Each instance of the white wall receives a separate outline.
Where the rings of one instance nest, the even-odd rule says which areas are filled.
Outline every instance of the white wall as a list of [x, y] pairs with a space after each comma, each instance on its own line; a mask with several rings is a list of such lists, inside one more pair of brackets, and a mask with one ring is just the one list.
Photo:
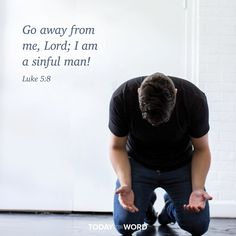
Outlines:
[[[49, 0], [5, 0], [2, 5], [0, 17], [4, 18], [1, 22], [3, 34], [1, 47], [3, 47], [1, 70], [1, 95], [0, 140], [0, 209], [39, 210], [70, 210], [93, 211], [111, 211], [114, 188], [115, 176], [108, 159], [108, 144], [109, 132], [107, 127], [108, 119], [108, 106], [110, 97], [115, 88], [122, 82], [133, 77], [152, 73], [158, 71], [177, 76], [184, 77], [186, 70], [186, 11], [183, 7], [183, 0], [151, 0], [147, 2], [140, 0], [98, 0]], [[91, 53], [91, 66], [86, 68], [23, 68], [20, 61], [25, 57], [49, 55], [44, 52], [36, 54], [32, 52], [22, 52], [22, 42], [33, 41], [41, 42], [52, 37], [22, 35], [22, 27], [27, 24], [38, 27], [46, 26], [55, 27], [60, 26], [69, 27], [74, 24], [81, 26], [94, 26], [97, 34], [89, 39], [97, 42], [99, 50]], [[31, 75], [52, 74], [52, 82], [44, 84], [32, 84], [20, 82], [23, 74]], [[60, 38], [56, 36], [52, 39], [56, 42]], [[68, 55], [61, 52], [62, 56]]]
[[236, 147], [235, 143], [236, 125], [236, 59], [236, 0], [199, 0], [199, 6], [198, 17], [199, 23], [199, 66], [198, 70], [199, 82], [199, 86], [207, 93], [210, 110], [210, 123], [211, 127], [210, 134], [210, 139], [212, 154], [212, 165], [207, 183], [209, 193], [213, 195], [214, 199], [211, 203], [212, 216], [236, 217]]
[[[115, 1], [107, 0], [93, 1], [43, 0], [39, 1], [21, 0], [0, 1], [0, 24], [2, 32], [1, 47], [0, 117], [0, 209], [94, 210], [112, 210], [113, 184], [115, 177], [107, 157], [108, 132], [107, 127], [109, 97], [116, 86], [123, 81], [136, 76], [160, 71], [170, 74], [184, 77], [197, 83], [206, 93], [209, 101], [211, 130], [210, 139], [213, 160], [207, 183], [208, 192], [215, 198], [211, 203], [212, 216], [236, 217], [236, 171], [235, 119], [236, 115], [235, 96], [236, 82], [235, 78], [236, 66], [236, 0], [188, 0], [187, 14], [183, 7], [183, 0], [152, 0], [147, 2], [130, 0]], [[25, 38], [21, 36], [22, 26], [29, 23], [37, 25], [49, 24], [53, 25], [94, 24], [97, 30], [96, 40], [99, 45], [99, 51], [92, 56], [94, 60], [88, 69], [65, 68], [45, 70], [54, 75], [55, 82], [47, 86], [22, 84], [20, 76], [25, 72], [42, 73], [46, 71], [39, 69], [29, 70], [23, 69], [19, 62], [23, 57], [21, 45]], [[191, 16], [196, 17], [195, 21], [191, 22]], [[94, 194], [98, 198], [94, 202]], [[188, 42], [188, 37], [194, 39]], [[188, 31], [186, 36], [186, 26]]]

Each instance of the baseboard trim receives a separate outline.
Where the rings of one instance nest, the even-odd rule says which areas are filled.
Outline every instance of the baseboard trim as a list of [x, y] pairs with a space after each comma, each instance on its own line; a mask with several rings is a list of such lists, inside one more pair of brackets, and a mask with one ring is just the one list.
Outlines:
[[[236, 201], [217, 201], [213, 200], [215, 201], [210, 201], [210, 214], [212, 218], [236, 218]], [[55, 210], [36, 210], [16, 209], [0, 209], [0, 214], [4, 213], [21, 214], [46, 214], [44, 215], [51, 214], [112, 214], [112, 212], [108, 211], [75, 211]]]
[[210, 207], [211, 217], [222, 218], [236, 218], [236, 202], [234, 201], [214, 201], [210, 202]]
[[34, 209], [30, 210], [22, 209], [0, 209], [0, 214], [40, 214], [44, 215], [55, 214], [60, 214], [64, 215], [73, 214], [82, 214], [99, 215], [110, 215], [113, 213], [109, 211], [75, 211], [57, 210], [38, 210]]

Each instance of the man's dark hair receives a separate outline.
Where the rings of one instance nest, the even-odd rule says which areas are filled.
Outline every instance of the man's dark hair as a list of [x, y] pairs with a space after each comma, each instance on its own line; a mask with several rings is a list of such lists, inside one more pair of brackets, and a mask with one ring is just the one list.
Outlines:
[[156, 126], [163, 123], [167, 122], [170, 118], [175, 105], [176, 98], [176, 94], [175, 87], [171, 79], [167, 76], [161, 73], [155, 73], [145, 78], [141, 85], [139, 89], [139, 99], [140, 109], [142, 113], [143, 118], [153, 125]]

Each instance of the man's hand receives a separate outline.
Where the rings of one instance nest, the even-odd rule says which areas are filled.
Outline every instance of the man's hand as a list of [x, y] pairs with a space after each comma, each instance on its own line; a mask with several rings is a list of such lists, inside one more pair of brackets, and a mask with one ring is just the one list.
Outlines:
[[205, 208], [206, 202], [208, 200], [212, 200], [212, 198], [208, 193], [203, 190], [196, 190], [191, 193], [189, 200], [189, 204], [185, 205], [184, 204], [184, 209], [189, 211], [192, 212], [198, 213], [199, 212]]
[[116, 190], [116, 194], [119, 194], [119, 201], [122, 207], [128, 211], [134, 213], [139, 211], [139, 210], [134, 204], [134, 194], [131, 188], [127, 186], [121, 186]]

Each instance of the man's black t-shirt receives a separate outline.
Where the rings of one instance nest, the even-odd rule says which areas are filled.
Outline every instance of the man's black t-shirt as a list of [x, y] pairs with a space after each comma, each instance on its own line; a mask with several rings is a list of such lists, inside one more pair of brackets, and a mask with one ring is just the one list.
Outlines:
[[129, 156], [150, 169], [165, 171], [174, 170], [184, 165], [191, 161], [193, 149], [192, 148], [191, 137], [196, 138], [202, 137], [209, 131], [208, 110], [207, 100], [205, 94], [197, 87], [188, 81], [178, 78], [169, 76], [177, 89], [176, 104], [173, 112], [169, 121], [157, 127], [153, 126], [143, 119], [139, 108], [138, 95], [138, 89], [146, 76], [130, 79], [121, 85], [113, 94], [110, 102], [109, 121], [109, 128], [114, 135], [119, 137], [128, 136], [126, 148]]

